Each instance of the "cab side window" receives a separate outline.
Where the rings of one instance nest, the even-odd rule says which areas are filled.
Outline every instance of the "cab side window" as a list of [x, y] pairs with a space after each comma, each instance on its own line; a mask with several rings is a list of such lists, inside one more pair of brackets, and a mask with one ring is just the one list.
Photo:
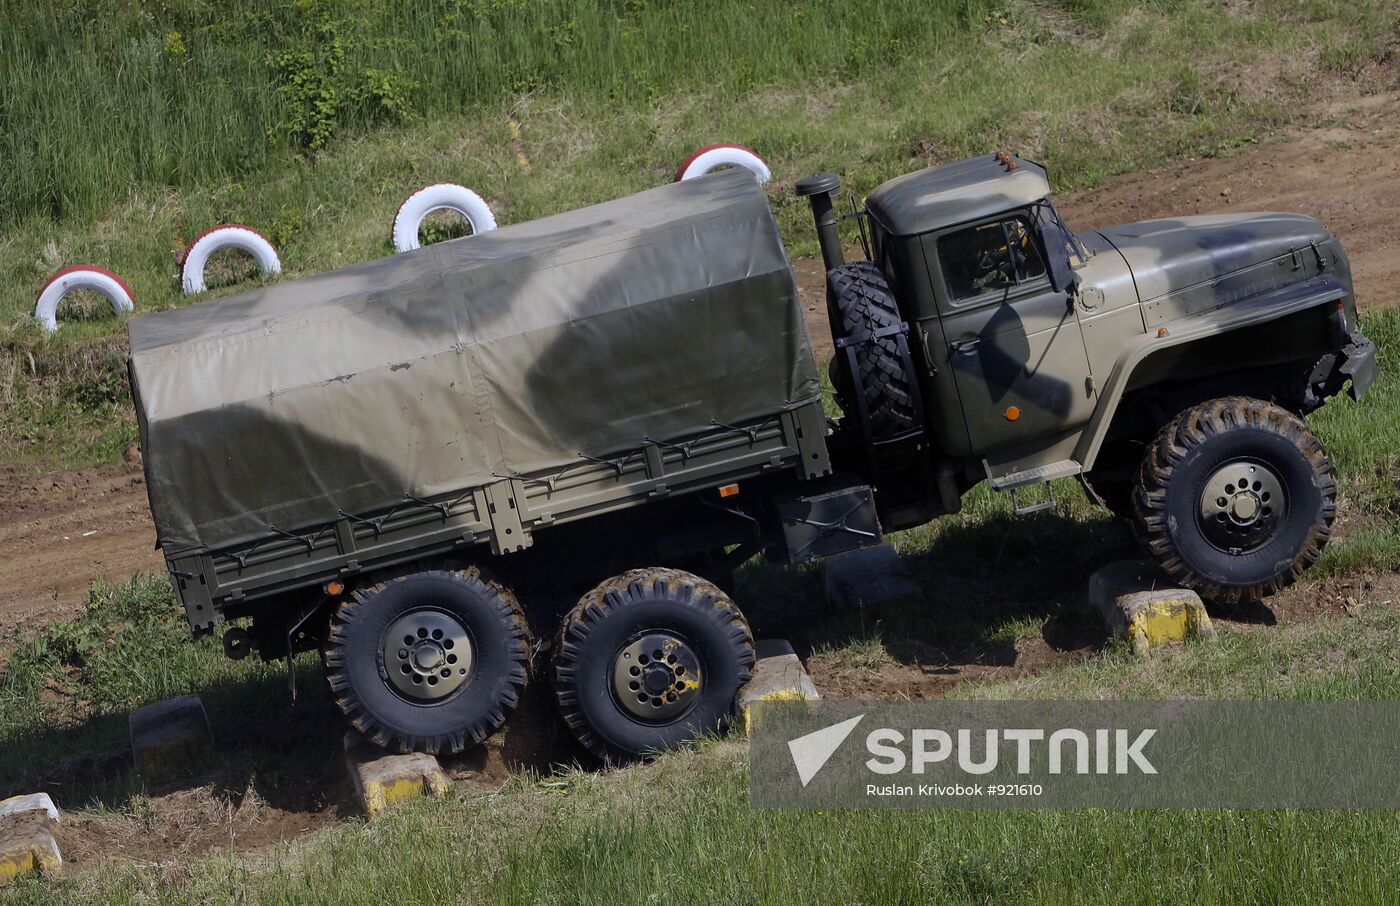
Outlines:
[[939, 257], [950, 301], [962, 301], [995, 292], [1003, 294], [1020, 285], [1045, 279], [1045, 267], [1026, 217], [1016, 216], [958, 231], [942, 237], [938, 240]]

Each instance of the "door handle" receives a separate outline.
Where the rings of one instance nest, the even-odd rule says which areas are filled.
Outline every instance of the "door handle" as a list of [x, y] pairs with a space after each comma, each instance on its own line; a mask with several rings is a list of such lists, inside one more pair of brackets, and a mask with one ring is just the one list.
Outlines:
[[954, 341], [950, 344], [950, 348], [955, 355], [962, 354], [970, 354], [974, 352], [980, 343], [980, 336], [967, 339], [962, 339]]

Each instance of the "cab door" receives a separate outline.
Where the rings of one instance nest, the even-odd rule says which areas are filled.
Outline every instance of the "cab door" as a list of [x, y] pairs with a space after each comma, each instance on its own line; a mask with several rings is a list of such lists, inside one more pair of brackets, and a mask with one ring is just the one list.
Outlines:
[[1081, 329], [1069, 294], [1053, 290], [1029, 212], [1023, 211], [925, 236], [924, 252], [938, 302], [946, 346], [943, 364], [954, 374], [972, 453], [977, 455], [1059, 433], [1087, 423], [1094, 409], [1096, 393]]

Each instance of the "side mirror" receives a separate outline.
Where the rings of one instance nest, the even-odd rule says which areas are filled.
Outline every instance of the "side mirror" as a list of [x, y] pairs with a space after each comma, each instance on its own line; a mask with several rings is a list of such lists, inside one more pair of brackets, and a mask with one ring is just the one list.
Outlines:
[[1054, 223], [1041, 223], [1038, 228], [1039, 237], [1047, 259], [1047, 268], [1052, 288], [1056, 292], [1071, 291], [1075, 285], [1074, 275], [1066, 252], [1067, 242], [1062, 230]]

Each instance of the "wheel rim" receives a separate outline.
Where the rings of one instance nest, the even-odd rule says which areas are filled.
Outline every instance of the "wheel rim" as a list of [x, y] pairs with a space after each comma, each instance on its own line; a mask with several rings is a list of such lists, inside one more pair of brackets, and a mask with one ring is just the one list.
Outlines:
[[1198, 522], [1204, 536], [1214, 547], [1227, 552], [1244, 552], [1258, 549], [1270, 541], [1287, 515], [1288, 503], [1283, 483], [1271, 468], [1258, 460], [1244, 459], [1221, 465], [1207, 479], [1200, 497]]
[[619, 650], [614, 658], [612, 674], [613, 692], [620, 706], [632, 716], [647, 722], [663, 723], [672, 722], [691, 710], [699, 700], [703, 689], [703, 677], [699, 658], [686, 641], [669, 632], [651, 631], [641, 635]]
[[415, 701], [437, 702], [453, 694], [470, 678], [474, 659], [471, 636], [465, 626], [454, 617], [441, 611], [426, 608], [409, 611], [389, 625], [381, 636], [381, 653], [384, 672], [392, 688], [402, 696]]

